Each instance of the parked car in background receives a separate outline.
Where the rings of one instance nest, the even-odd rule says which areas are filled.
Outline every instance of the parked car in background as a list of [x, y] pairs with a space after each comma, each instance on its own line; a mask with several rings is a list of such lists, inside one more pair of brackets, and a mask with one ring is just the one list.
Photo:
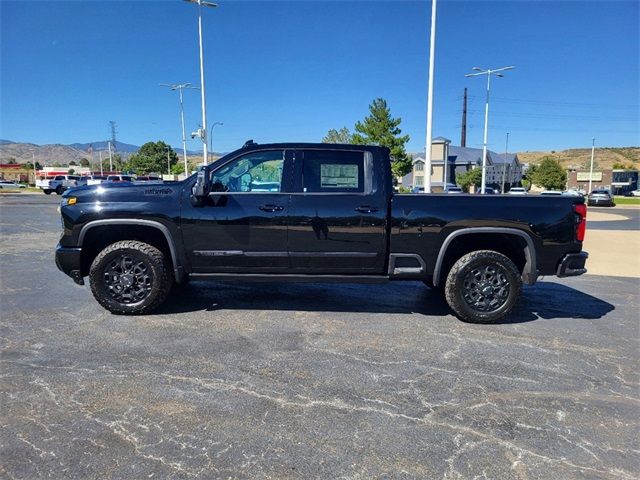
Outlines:
[[562, 195], [566, 196], [583, 197], [583, 193], [582, 195], [578, 190], [567, 190], [563, 192], [562, 191]]
[[44, 193], [48, 195], [54, 192], [59, 195], [61, 195], [68, 189], [88, 184], [87, 183], [87, 178], [75, 175], [57, 175], [53, 177], [42, 177], [36, 181], [36, 187], [40, 188]]
[[539, 193], [542, 196], [562, 196], [562, 191], [550, 190], [546, 190]]
[[[485, 194], [489, 195], [493, 195], [497, 193], [496, 192], [493, 188], [489, 187], [485, 187]], [[476, 194], [482, 194], [481, 189], [479, 186], [478, 189], [476, 192]]]
[[636, 190], [632, 191], [626, 192], [624, 196], [627, 197], [636, 197], [636, 196], [640, 197], [640, 190]]
[[599, 190], [594, 190], [589, 194], [587, 202], [588, 206], [606, 206], [611, 207], [615, 206], [614, 200], [612, 194], [607, 190], [601, 189]]
[[527, 191], [522, 187], [514, 187], [509, 190], [508, 194], [513, 195], [526, 195], [527, 193]]
[[452, 186], [447, 189], [447, 193], [450, 194], [460, 194], [464, 193], [462, 189], [461, 188], [456, 186], [454, 187]]
[[108, 175], [106, 181], [109, 182], [131, 182], [135, 179], [131, 176], [127, 175]]
[[6, 180], [0, 180], [0, 189], [23, 189], [27, 187], [23, 184], [21, 184], [14, 182]]
[[150, 175], [146, 176], [137, 176], [135, 179], [134, 183], [161, 183], [164, 181], [161, 177]]
[[107, 180], [107, 176], [93, 175], [86, 177], [87, 181], [87, 185], [98, 185], [106, 181]]

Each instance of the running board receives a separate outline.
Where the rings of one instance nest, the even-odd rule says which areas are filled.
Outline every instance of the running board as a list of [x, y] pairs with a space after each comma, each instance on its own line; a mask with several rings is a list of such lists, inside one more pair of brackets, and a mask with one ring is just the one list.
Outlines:
[[246, 274], [224, 273], [191, 273], [189, 277], [195, 279], [226, 281], [249, 282], [300, 282], [323, 283], [353, 283], [380, 284], [388, 282], [390, 277], [382, 275], [315, 275], [293, 274]]

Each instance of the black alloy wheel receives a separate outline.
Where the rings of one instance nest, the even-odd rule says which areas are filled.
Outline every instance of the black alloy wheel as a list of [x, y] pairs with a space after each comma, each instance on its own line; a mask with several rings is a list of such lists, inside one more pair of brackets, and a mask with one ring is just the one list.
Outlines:
[[171, 266], [163, 253], [155, 247], [140, 241], [124, 240], [110, 245], [100, 252], [93, 261], [89, 273], [91, 290], [97, 301], [105, 308], [114, 314], [137, 314], [150, 312], [164, 302], [173, 284], [173, 274]]
[[466, 254], [455, 263], [448, 274], [445, 286], [445, 294], [448, 304], [462, 320], [474, 323], [494, 323], [508, 315], [518, 302], [522, 289], [521, 274], [512, 260], [500, 253], [489, 250], [480, 250]]

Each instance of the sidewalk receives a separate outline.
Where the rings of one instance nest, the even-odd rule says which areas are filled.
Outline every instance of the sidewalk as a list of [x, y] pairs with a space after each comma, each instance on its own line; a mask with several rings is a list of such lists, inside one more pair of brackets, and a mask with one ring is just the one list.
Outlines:
[[589, 253], [589, 258], [586, 265], [588, 274], [640, 278], [640, 231], [592, 230], [587, 230], [583, 249]]

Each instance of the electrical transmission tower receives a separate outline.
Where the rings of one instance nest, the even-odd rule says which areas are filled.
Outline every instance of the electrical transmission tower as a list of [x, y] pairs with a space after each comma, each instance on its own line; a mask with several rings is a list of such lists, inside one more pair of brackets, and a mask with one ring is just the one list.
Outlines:
[[114, 150], [117, 150], [116, 139], [117, 131], [116, 126], [116, 122], [114, 121], [109, 121], [109, 124], [111, 136], [111, 140], [110, 140]]

